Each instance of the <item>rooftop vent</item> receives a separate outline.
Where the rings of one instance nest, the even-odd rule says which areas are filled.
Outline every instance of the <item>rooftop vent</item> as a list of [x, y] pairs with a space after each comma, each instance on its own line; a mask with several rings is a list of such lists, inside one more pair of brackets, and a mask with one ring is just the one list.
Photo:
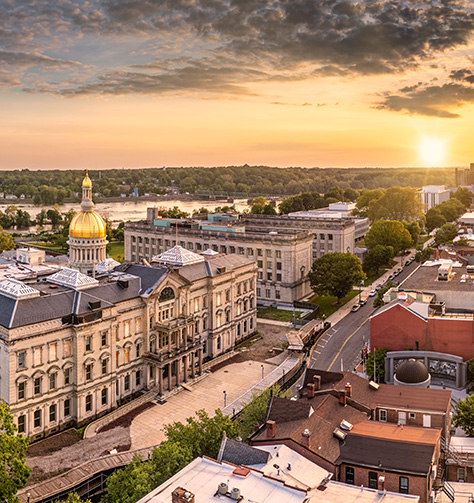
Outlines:
[[129, 281], [124, 279], [119, 279], [117, 282], [117, 283], [121, 288], [126, 289], [129, 287]]
[[343, 430], [350, 431], [353, 427], [353, 425], [347, 421], [346, 420], [342, 420], [340, 424], [340, 428]]
[[195, 499], [195, 498], [194, 494], [187, 490], [181, 487], [177, 487], [172, 493], [172, 503], [194, 503]]
[[225, 495], [228, 491], [228, 487], [227, 483], [223, 482], [218, 485], [218, 491], [217, 489], [218, 494]]
[[226, 267], [220, 266], [221, 267], [217, 267], [217, 273], [220, 274], [225, 273], [226, 271]]
[[101, 301], [99, 300], [97, 301], [90, 301], [89, 303], [89, 307], [91, 310], [98, 309], [101, 307]]
[[238, 488], [233, 488], [230, 493], [230, 497], [232, 500], [239, 501], [242, 499], [240, 493], [240, 489]]
[[344, 441], [347, 435], [348, 434], [338, 428], [336, 428], [333, 433], [333, 436], [339, 440]]
[[379, 384], [374, 381], [370, 381], [369, 383], [369, 387], [374, 390], [378, 390], [380, 386]]

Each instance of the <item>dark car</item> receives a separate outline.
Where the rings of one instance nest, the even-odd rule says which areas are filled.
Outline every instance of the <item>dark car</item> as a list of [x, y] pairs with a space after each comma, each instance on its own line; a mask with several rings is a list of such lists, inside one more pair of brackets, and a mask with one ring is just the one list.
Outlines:
[[351, 312], [356, 312], [360, 309], [360, 305], [358, 304], [354, 304], [351, 310]]

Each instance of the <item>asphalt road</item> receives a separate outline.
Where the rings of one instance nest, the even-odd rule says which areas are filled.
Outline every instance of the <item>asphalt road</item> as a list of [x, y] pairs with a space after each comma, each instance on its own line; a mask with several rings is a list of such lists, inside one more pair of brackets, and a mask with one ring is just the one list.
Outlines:
[[[357, 312], [350, 312], [343, 318], [326, 332], [313, 349], [311, 361], [309, 367], [329, 371], [353, 371], [361, 360], [361, 354], [364, 343], [369, 341], [370, 331], [370, 323], [369, 318], [377, 310], [373, 308], [373, 301], [376, 297], [369, 297], [366, 305], [362, 306]], [[395, 279], [401, 283], [405, 279], [420, 265], [413, 261], [410, 265], [405, 266], [403, 270]], [[354, 297], [354, 304], [358, 302], [358, 297]]]

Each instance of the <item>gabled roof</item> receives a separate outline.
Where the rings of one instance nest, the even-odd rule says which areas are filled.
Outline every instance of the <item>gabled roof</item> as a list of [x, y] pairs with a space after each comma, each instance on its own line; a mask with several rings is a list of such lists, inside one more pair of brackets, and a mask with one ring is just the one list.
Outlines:
[[224, 461], [238, 465], [244, 465], [248, 466], [259, 465], [265, 465], [271, 457], [269, 453], [263, 450], [252, 447], [245, 443], [229, 439], [225, 436], [222, 441], [221, 447], [219, 452], [218, 461]]
[[178, 245], [177, 245], [172, 248], [156, 256], [152, 257], [152, 262], [156, 262], [164, 264], [169, 265], [180, 267], [186, 265], [198, 263], [204, 261], [204, 257], [198, 254], [184, 248]]
[[47, 281], [54, 284], [69, 287], [77, 290], [84, 289], [96, 286], [99, 284], [98, 280], [90, 277], [73, 269], [65, 268], [47, 277]]
[[116, 267], [120, 265], [120, 263], [109, 256], [107, 256], [106, 259], [96, 264], [95, 268], [96, 272], [100, 274], [105, 273], [111, 271]]

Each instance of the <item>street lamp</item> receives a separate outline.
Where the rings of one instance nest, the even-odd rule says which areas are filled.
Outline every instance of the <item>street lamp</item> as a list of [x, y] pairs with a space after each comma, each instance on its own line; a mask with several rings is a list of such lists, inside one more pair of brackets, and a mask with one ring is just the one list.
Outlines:
[[223, 393], [224, 407], [225, 409], [226, 405], [226, 397], [227, 399], [226, 395], [226, 391], [224, 389]]
[[262, 377], [262, 381], [264, 378], [264, 366], [265, 365], [261, 364]]

